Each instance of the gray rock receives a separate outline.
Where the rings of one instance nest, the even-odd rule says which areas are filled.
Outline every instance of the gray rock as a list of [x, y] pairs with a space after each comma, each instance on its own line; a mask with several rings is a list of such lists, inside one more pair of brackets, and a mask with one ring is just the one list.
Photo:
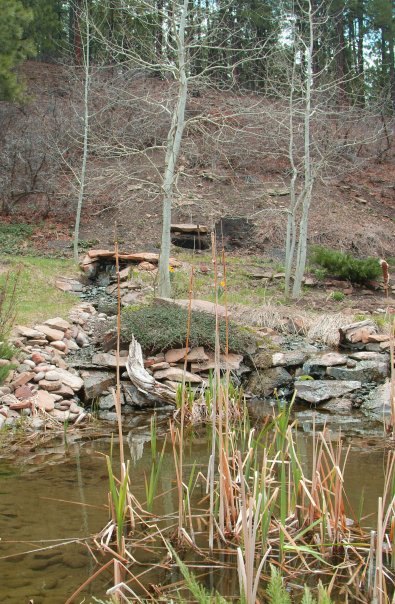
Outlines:
[[326, 373], [331, 377], [338, 380], [357, 380], [363, 383], [372, 382], [382, 382], [388, 375], [389, 366], [387, 362], [365, 361], [360, 361], [355, 368], [343, 367], [328, 367]]
[[89, 338], [84, 331], [80, 329], [77, 334], [75, 338], [76, 344], [80, 347], [85, 347], [90, 345], [90, 341]]
[[[118, 420], [117, 414], [116, 412], [106, 411], [99, 411], [99, 418], [105, 421], [113, 422], [117, 422]], [[123, 418], [120, 419], [123, 421]]]
[[[98, 353], [93, 355], [92, 362], [94, 365], [98, 365], [106, 367], [116, 368], [117, 364], [116, 360], [116, 356], [109, 353]], [[127, 357], [119, 357], [119, 366], [124, 369], [126, 366]]]
[[310, 375], [319, 377], [323, 377], [326, 368], [329, 367], [341, 365], [346, 365], [348, 360], [347, 356], [334, 352], [330, 352], [328, 353], [323, 353], [315, 355], [306, 361], [303, 365], [303, 371], [305, 375]]
[[59, 373], [61, 382], [66, 385], [73, 389], [74, 392], [78, 392], [83, 386], [84, 382], [81, 377], [70, 372], [65, 369], [59, 368], [55, 370]]
[[293, 379], [289, 372], [282, 367], [276, 367], [257, 371], [252, 373], [248, 381], [247, 387], [255, 396], [262, 397], [268, 396], [273, 393], [274, 390], [281, 387], [286, 386], [292, 383]]
[[391, 416], [391, 403], [390, 399], [391, 395], [391, 383], [390, 379], [387, 379], [384, 384], [379, 385], [367, 396], [360, 409], [364, 414], [370, 418], [378, 421], [382, 421]]
[[168, 403], [160, 400], [155, 396], [148, 393], [147, 394], [143, 393], [136, 388], [133, 384], [127, 383], [129, 384], [122, 384], [122, 391], [124, 395], [125, 403], [133, 407], [142, 408], [155, 408], [159, 407], [168, 406]]
[[35, 430], [40, 430], [44, 429], [45, 425], [45, 421], [42, 419], [38, 417], [33, 417], [30, 422], [30, 426]]
[[385, 361], [389, 358], [384, 355], [384, 354], [376, 352], [364, 350], [365, 351], [359, 351], [349, 354], [349, 357], [357, 361], [376, 361], [378, 362]]
[[48, 371], [47, 371], [45, 375], [45, 379], [51, 381], [60, 381], [61, 379], [61, 377], [58, 371], [52, 370]]
[[301, 350], [286, 352], [280, 352], [272, 354], [272, 365], [275, 366], [292, 367], [299, 366], [303, 365], [308, 357], [308, 352]]
[[110, 387], [115, 385], [115, 374], [111, 372], [106, 372], [96, 371], [88, 372], [86, 371], [82, 373], [83, 383], [83, 393], [85, 401], [89, 401], [99, 397], [102, 393]]
[[343, 396], [343, 395], [358, 389], [361, 388], [361, 381], [341, 381], [319, 380], [304, 380], [295, 382], [296, 397], [307, 402], [314, 404], [318, 404], [323, 401]]
[[113, 409], [115, 406], [114, 398], [111, 393], [110, 395], [103, 396], [100, 398], [99, 405], [99, 409], [103, 411]]

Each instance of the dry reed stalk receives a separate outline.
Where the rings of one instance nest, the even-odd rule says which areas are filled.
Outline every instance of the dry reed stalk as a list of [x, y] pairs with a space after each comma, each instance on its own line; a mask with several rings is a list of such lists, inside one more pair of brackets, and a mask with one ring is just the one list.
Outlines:
[[181, 414], [180, 433], [178, 441], [179, 447], [179, 453], [178, 457], [179, 467], [177, 474], [178, 502], [178, 538], [180, 542], [183, 534], [184, 505], [183, 494], [183, 457], [184, 435], [185, 414], [186, 402], [185, 398], [186, 394], [185, 383], [185, 378], [187, 367], [187, 359], [191, 326], [192, 305], [194, 270], [192, 266], [189, 283], [189, 294], [188, 309], [187, 326], [184, 363], [184, 371], [182, 384], [181, 401]]
[[395, 365], [394, 367], [395, 361], [395, 318], [394, 318], [391, 325], [390, 340], [390, 361], [391, 371], [390, 394], [391, 416], [391, 422], [392, 438], [395, 439]]

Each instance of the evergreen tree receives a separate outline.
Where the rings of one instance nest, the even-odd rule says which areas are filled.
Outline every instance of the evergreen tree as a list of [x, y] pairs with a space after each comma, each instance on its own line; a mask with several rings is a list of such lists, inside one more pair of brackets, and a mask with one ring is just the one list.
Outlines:
[[31, 9], [33, 17], [26, 30], [27, 35], [31, 36], [34, 42], [38, 57], [45, 60], [58, 56], [64, 50], [65, 44], [65, 32], [66, 34], [65, 21], [66, 16], [65, 9], [65, 3], [60, 0], [22, 0], [25, 7]]
[[24, 7], [22, 3], [18, 0], [0, 0], [0, 12], [1, 16], [0, 23], [0, 99], [5, 100], [12, 100], [20, 98], [22, 93], [22, 86], [18, 79], [15, 69], [17, 65], [28, 57], [33, 55], [35, 50], [32, 39], [25, 34], [26, 30], [33, 18], [32, 11]]

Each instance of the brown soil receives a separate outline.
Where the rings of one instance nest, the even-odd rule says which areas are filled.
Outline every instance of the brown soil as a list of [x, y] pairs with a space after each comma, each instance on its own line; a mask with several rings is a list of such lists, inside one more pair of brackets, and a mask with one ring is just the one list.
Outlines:
[[[195, 222], [213, 227], [222, 216], [244, 217], [253, 222], [254, 230], [250, 237], [243, 241], [238, 252], [271, 256], [280, 260], [283, 256], [285, 225], [285, 209], [289, 201], [289, 196], [270, 196], [268, 189], [283, 189], [289, 181], [287, 161], [282, 157], [252, 152], [245, 158], [246, 146], [227, 161], [213, 151], [202, 147], [203, 139], [191, 128], [186, 131], [185, 146], [180, 164], [173, 218], [173, 222]], [[395, 164], [393, 150], [378, 161], [370, 161], [347, 170], [340, 176], [316, 182], [309, 226], [309, 243], [347, 250], [361, 256], [371, 254], [395, 256], [393, 242], [395, 218]], [[158, 172], [163, 166], [163, 152], [154, 151], [149, 162], [135, 159], [117, 161], [117, 166], [132, 178], [129, 183], [123, 176], [107, 178], [111, 162], [91, 156], [88, 188], [82, 216], [81, 238], [89, 245], [102, 247], [113, 245], [115, 230], [123, 248], [134, 251], [156, 251], [159, 247], [161, 231], [161, 201]], [[15, 205], [10, 216], [2, 216], [1, 221], [27, 221], [38, 225], [32, 243], [40, 252], [71, 254], [70, 244], [74, 220], [76, 194], [72, 173], [61, 161], [54, 176], [55, 188], [40, 201], [37, 195], [25, 197]], [[59, 112], [71, 116], [73, 107], [80, 103], [73, 74], [64, 67], [28, 61], [23, 68], [31, 100], [23, 110], [34, 113], [45, 104], [56, 103]], [[210, 116], [244, 100], [206, 90], [199, 98], [191, 98], [188, 106], [189, 116], [205, 109]], [[168, 83], [147, 78], [135, 82], [135, 87], [155, 96], [163, 94]], [[47, 135], [43, 121], [43, 136]], [[78, 154], [74, 165], [78, 168]]]

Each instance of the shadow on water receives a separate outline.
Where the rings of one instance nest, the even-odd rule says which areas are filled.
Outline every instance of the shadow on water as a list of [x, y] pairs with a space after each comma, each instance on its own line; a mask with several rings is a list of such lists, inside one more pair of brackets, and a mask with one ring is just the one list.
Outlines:
[[[111, 438], [107, 436], [88, 442], [73, 443], [69, 446], [54, 442], [27, 456], [22, 464], [0, 463], [0, 601], [9, 604], [26, 604], [31, 600], [36, 604], [62, 604], [106, 559], [95, 551], [96, 560], [85, 544], [87, 539], [101, 530], [108, 521], [107, 499], [108, 479], [104, 455], [110, 452]], [[348, 441], [351, 448], [346, 468], [345, 485], [350, 507], [354, 510], [354, 517], [362, 517], [364, 526], [373, 526], [377, 500], [383, 488], [386, 451], [379, 446], [380, 440], [354, 437]], [[138, 501], [145, 502], [144, 474], [150, 472], [151, 458], [148, 426], [125, 436], [126, 457], [131, 460], [131, 489]], [[154, 512], [159, 515], [172, 515], [177, 507], [173, 454], [168, 444], [160, 478], [158, 492], [163, 494], [154, 501]], [[236, 566], [233, 559], [230, 569], [199, 567], [191, 568], [197, 577], [203, 577], [207, 587], [218, 589], [225, 597], [238, 594]], [[185, 449], [185, 467], [190, 468], [195, 461], [205, 475], [208, 456], [207, 438], [203, 431], [197, 434], [192, 433]], [[99, 576], [75, 601], [93, 602], [90, 596], [103, 597], [112, 583], [111, 572]], [[301, 460], [308, 473], [312, 455], [312, 439], [310, 434], [299, 431], [298, 438]], [[179, 580], [179, 575], [155, 568], [147, 573], [144, 580], [146, 584], [161, 584]], [[144, 551], [139, 559], [145, 566], [150, 566], [150, 554]], [[206, 494], [202, 486], [195, 493], [196, 502], [203, 500]], [[229, 557], [224, 552], [223, 563], [229, 565]], [[187, 559], [192, 559], [190, 554], [185, 552]], [[363, 510], [359, 509], [363, 497]]]

